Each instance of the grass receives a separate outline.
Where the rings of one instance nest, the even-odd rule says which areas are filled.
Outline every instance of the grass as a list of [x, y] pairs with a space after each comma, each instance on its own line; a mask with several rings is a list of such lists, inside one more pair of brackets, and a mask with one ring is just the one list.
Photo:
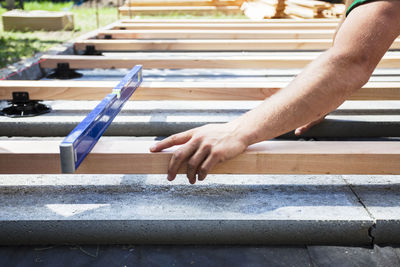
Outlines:
[[[43, 31], [21, 32], [3, 32], [2, 20], [0, 23], [0, 69], [21, 59], [32, 57], [35, 53], [45, 51], [57, 44], [65, 42], [85, 33], [97, 29], [96, 16], [96, 11], [95, 7], [74, 7], [72, 2], [60, 3], [55, 3], [44, 1], [36, 2], [25, 2], [24, 6], [25, 10], [68, 11], [74, 13], [75, 31], [67, 31], [47, 32]], [[117, 8], [113, 7], [103, 7], [99, 9], [99, 28], [114, 22], [118, 19]], [[134, 18], [151, 18], [155, 19], [160, 18], [168, 18], [172, 19], [179, 18], [200, 18], [198, 16], [173, 12], [168, 14], [151, 16], [142, 16]], [[219, 14], [202, 16], [201, 18], [227, 18], [235, 19], [247, 18], [243, 15], [226, 15], [222, 13], [217, 13]], [[4, 8], [0, 8], [0, 15], [7, 11]], [[120, 17], [128, 19], [130, 17]]]
[[[32, 57], [35, 53], [45, 51], [49, 49], [53, 46], [59, 44], [83, 34], [84, 33], [97, 29], [96, 20], [96, 13], [95, 8], [87, 8], [73, 7], [72, 2], [62, 3], [40, 2], [26, 2], [24, 6], [25, 10], [37, 10], [60, 11], [71, 11], [74, 15], [75, 28], [74, 31], [59, 31], [53, 32], [37, 31], [23, 32], [19, 31], [11, 32], [7, 32], [3, 31], [2, 20], [0, 23], [0, 68], [2, 68], [17, 61], [25, 58]], [[117, 20], [117, 9], [115, 8], [103, 7], [105, 8], [99, 8], [100, 27], [107, 25]], [[7, 11], [3, 8], [0, 8], [0, 15]]]

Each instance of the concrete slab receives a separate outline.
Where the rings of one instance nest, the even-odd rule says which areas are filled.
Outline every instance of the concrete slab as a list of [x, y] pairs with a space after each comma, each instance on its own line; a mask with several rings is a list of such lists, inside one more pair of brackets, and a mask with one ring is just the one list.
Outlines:
[[400, 238], [400, 176], [346, 176], [343, 177], [352, 187], [375, 221], [376, 225], [372, 232], [372, 235], [376, 244], [400, 244]]
[[374, 246], [373, 248], [369, 247], [349, 247], [327, 246], [308, 246], [307, 248], [311, 259], [315, 266], [335, 267], [340, 266], [357, 266], [361, 267], [366, 266], [400, 266], [400, 258], [396, 256], [395, 248], [391, 247], [384, 247]]
[[212, 175], [204, 182], [194, 186], [188, 184], [186, 177], [180, 175], [177, 180], [170, 184], [163, 175], [62, 175], [12, 176], [2, 175], [0, 181], [0, 244], [118, 243], [155, 244], [350, 244], [370, 244], [368, 233], [373, 221], [343, 181], [340, 176], [277, 176], [255, 175], [250, 176]]
[[355, 266], [359, 267], [370, 266], [398, 266], [398, 258], [393, 252], [399, 249], [395, 247], [344, 247], [287, 246], [198, 246], [177, 246], [105, 245], [77, 245], [68, 246], [17, 246], [0, 247], [0, 260], [4, 266], [20, 266], [29, 267], [38, 265], [47, 267], [58, 266], [94, 266], [98, 267], [123, 266], [134, 266], [143, 267], [152, 266], [175, 267], [197, 266], [201, 267], [240, 266], [249, 266], [256, 267], [260, 266], [283, 267], [289, 266], [293, 267], [322, 266]]
[[185, 267], [189, 266], [198, 267], [244, 266], [259, 267], [267, 266], [274, 267], [282, 266], [303, 267], [313, 266], [305, 246], [287, 247], [253, 246], [145, 246], [123, 245], [76, 245], [74, 246], [52, 246], [34, 247], [30, 246], [18, 247], [0, 247], [0, 259], [4, 266], [21, 266], [28, 267], [40, 265], [45, 267], [62, 266], [85, 266], [108, 267], [126, 266], [145, 267], [151, 266], [158, 267]]

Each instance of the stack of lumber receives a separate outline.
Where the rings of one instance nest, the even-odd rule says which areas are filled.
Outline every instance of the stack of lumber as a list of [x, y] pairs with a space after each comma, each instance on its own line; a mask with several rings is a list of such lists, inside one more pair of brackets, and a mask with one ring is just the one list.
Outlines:
[[240, 6], [243, 4], [244, 0], [126, 0], [124, 6], [120, 7], [119, 10], [120, 14], [125, 15], [131, 16], [151, 14], [173, 13], [174, 12], [195, 14], [196, 15], [208, 13], [212, 13], [219, 12], [231, 14], [240, 13]]
[[241, 8], [246, 16], [252, 19], [256, 19], [257, 20], [261, 19], [278, 18], [283, 18], [287, 17], [285, 11], [286, 5], [285, 0], [259, 0], [257, 1], [249, 1], [244, 3]]
[[332, 13], [330, 11], [331, 5], [328, 3], [322, 1], [310, 0], [286, 0], [287, 2], [286, 13], [297, 17], [304, 18], [323, 18], [332, 16]]
[[60, 12], [50, 11], [36, 10], [30, 11], [16, 10], [12, 10], [2, 14], [3, 27], [4, 31], [31, 31], [40, 30], [49, 31], [74, 30], [74, 15], [70, 12]]
[[321, 1], [313, 0], [257, 0], [255, 1], [247, 2], [242, 5], [242, 10], [244, 11], [245, 15], [252, 19], [281, 18], [285, 18], [289, 17], [296, 18], [305, 18], [309, 19], [316, 18], [336, 18], [342, 16], [344, 12], [344, 4], [333, 4]]

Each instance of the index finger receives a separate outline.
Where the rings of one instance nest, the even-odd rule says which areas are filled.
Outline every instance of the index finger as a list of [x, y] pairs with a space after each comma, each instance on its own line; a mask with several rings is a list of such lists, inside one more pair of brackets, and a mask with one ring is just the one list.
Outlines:
[[153, 145], [150, 149], [151, 152], [158, 152], [162, 151], [162, 150], [176, 145], [180, 145], [185, 143], [189, 141], [191, 139], [192, 135], [192, 131], [189, 130], [189, 131], [184, 132], [173, 135]]

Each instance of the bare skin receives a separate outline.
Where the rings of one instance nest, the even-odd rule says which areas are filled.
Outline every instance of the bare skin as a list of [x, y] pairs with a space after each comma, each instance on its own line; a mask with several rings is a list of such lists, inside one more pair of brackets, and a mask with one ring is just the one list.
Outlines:
[[223, 124], [210, 124], [171, 136], [155, 144], [150, 150], [155, 153], [176, 145], [183, 145], [173, 153], [168, 170], [168, 180], [174, 180], [179, 169], [182, 164], [187, 164], [187, 176], [191, 184], [195, 184], [196, 178], [201, 182], [216, 164], [232, 158], [243, 152], [251, 144], [270, 139], [295, 129], [297, 134], [302, 133], [344, 102], [349, 96], [364, 85], [369, 79], [373, 71], [387, 50], [400, 33], [400, 1], [378, 1], [362, 5], [354, 9], [346, 19], [336, 34], [333, 47], [328, 50], [307, 66], [288, 86], [264, 101], [259, 106], [233, 121]]

